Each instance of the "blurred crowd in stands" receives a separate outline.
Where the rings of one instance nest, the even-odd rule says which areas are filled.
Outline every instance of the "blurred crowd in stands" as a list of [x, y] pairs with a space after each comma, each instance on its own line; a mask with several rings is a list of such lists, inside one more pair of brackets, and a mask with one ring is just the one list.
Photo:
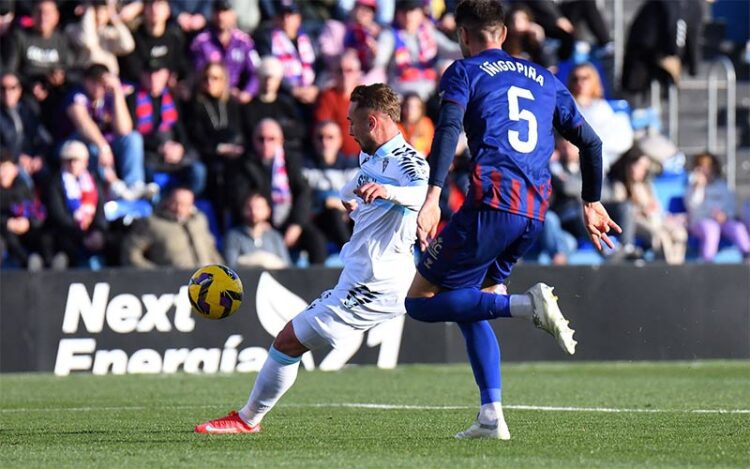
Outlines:
[[[337, 192], [357, 172], [359, 147], [348, 133], [348, 96], [356, 85], [387, 81], [403, 96], [401, 129], [406, 139], [428, 158], [440, 103], [436, 90], [442, 72], [461, 54], [455, 35], [454, 0], [90, 0], [84, 1], [0, 0], [1, 107], [0, 112], [0, 231], [3, 268], [44, 269], [171, 266], [190, 268], [210, 263], [271, 268], [336, 263], [336, 255], [353, 228]], [[612, 100], [614, 85], [606, 68], [615, 49], [597, 1], [508, 1], [506, 51], [549, 68], [568, 86], [588, 121], [602, 138], [607, 182], [602, 200], [624, 230], [616, 250], [598, 256], [588, 244], [581, 216], [581, 176], [577, 148], [560, 139], [551, 161], [553, 201], [541, 240], [527, 259], [562, 264], [577, 260], [621, 262], [659, 259], [677, 265], [689, 257], [710, 262], [723, 244], [732, 243], [745, 258], [750, 252], [748, 230], [715, 156], [705, 152], [686, 159], [664, 136], [633, 127], [628, 102]], [[678, 80], [684, 62], [692, 72], [701, 20], [700, 0], [679, 2], [649, 1], [636, 18], [628, 42], [622, 88], [636, 99], [653, 78]], [[445, 220], [461, 205], [470, 175], [470, 156], [464, 142], [457, 147], [452, 175], [441, 201]], [[685, 18], [681, 45], [676, 48], [656, 35], [660, 18]], [[681, 191], [669, 199], [662, 198], [651, 181], [662, 172], [681, 182]]]

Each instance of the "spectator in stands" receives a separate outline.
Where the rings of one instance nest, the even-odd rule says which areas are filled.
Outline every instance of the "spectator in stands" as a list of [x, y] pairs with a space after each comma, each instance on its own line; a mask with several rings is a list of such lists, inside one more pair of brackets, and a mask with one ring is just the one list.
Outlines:
[[552, 0], [515, 0], [515, 4], [520, 4], [529, 9], [538, 23], [544, 28], [545, 35], [560, 42], [557, 51], [557, 55], [560, 60], [568, 60], [573, 53], [576, 41], [582, 39], [576, 28], [577, 23], [584, 21], [596, 38], [597, 44], [603, 47], [607, 46], [609, 42], [609, 35], [601, 13], [594, 2], [586, 0], [571, 0], [559, 2]]
[[120, 0], [118, 7], [120, 19], [127, 25], [134, 25], [140, 18], [144, 11], [144, 0]]
[[66, 255], [68, 263], [73, 266], [81, 266], [86, 264], [92, 256], [103, 254], [106, 246], [106, 234], [108, 226], [103, 210], [104, 194], [102, 185], [96, 173], [87, 169], [89, 156], [87, 146], [79, 141], [71, 140], [64, 143], [60, 150], [61, 168], [52, 178], [46, 189], [45, 203], [48, 210], [48, 219], [51, 231], [55, 234], [56, 249]]
[[[33, 4], [32, 17], [33, 25], [30, 29], [18, 31], [11, 41], [17, 48], [9, 65], [9, 70], [16, 71], [24, 84], [24, 87], [36, 101], [40, 103], [40, 108], [49, 110], [58, 109], [67, 92], [67, 74], [73, 63], [73, 53], [67, 36], [59, 30], [60, 14], [56, 2], [49, 0], [42, 0]], [[45, 112], [40, 116], [46, 128], [51, 130], [59, 124], [54, 112]], [[20, 10], [22, 3], [16, 2], [16, 9]]]
[[68, 38], [58, 29], [60, 15], [57, 4], [54, 0], [39, 0], [33, 6], [33, 27], [28, 30], [19, 30], [15, 39], [17, 50], [16, 58], [19, 62], [11, 64], [10, 68], [18, 72], [21, 77], [31, 82], [42, 78], [52, 86], [57, 88], [65, 83], [67, 69], [73, 64], [73, 55]]
[[19, 167], [10, 152], [4, 149], [0, 153], [0, 237], [5, 245], [10, 259], [19, 266], [34, 271], [42, 269], [45, 263], [49, 265], [52, 259], [53, 243], [51, 235], [44, 227], [46, 212], [30, 186], [20, 176]]
[[363, 82], [367, 84], [386, 81], [387, 68], [394, 48], [394, 36], [390, 34], [383, 34], [383, 29], [375, 20], [378, 0], [357, 0], [351, 12], [350, 18], [347, 24], [343, 44], [345, 48], [355, 50], [364, 73]]
[[335, 71], [340, 57], [344, 51], [344, 38], [346, 31], [346, 27], [344, 23], [336, 19], [329, 19], [325, 21], [319, 34], [316, 39], [317, 45], [317, 66], [318, 72], [316, 76], [317, 85], [322, 89], [329, 87], [332, 81], [335, 77]]
[[144, 268], [154, 268], [160, 266], [167, 266], [181, 268], [196, 268], [208, 264], [223, 263], [223, 259], [217, 250], [215, 240], [210, 231], [206, 216], [195, 207], [194, 194], [187, 188], [175, 187], [151, 217], [137, 220], [123, 242], [121, 251], [123, 265]]
[[84, 73], [83, 86], [72, 89], [62, 106], [67, 120], [64, 135], [69, 139], [82, 139], [89, 147], [89, 151], [92, 157], [92, 169], [98, 169], [110, 186], [110, 190], [115, 198], [137, 199], [150, 193], [145, 183], [143, 141], [140, 134], [133, 129], [133, 123], [129, 113], [122, 85], [117, 77], [109, 72], [104, 65], [95, 64], [88, 67]]
[[77, 64], [84, 67], [96, 63], [105, 65], [112, 74], [119, 75], [119, 67], [117, 57], [127, 55], [135, 49], [135, 43], [131, 31], [120, 19], [115, 0], [96, 0], [91, 3], [83, 6], [84, 12], [79, 22], [68, 25], [66, 32], [72, 44], [77, 51]]
[[[457, 37], [457, 26], [455, 20], [455, 10], [459, 0], [444, 0], [443, 3], [444, 8], [440, 11], [433, 11], [433, 17], [435, 20], [437, 28], [447, 37], [452, 39]], [[440, 5], [440, 2], [432, 2], [431, 5], [434, 9]]]
[[612, 163], [633, 146], [633, 132], [629, 116], [624, 113], [615, 113], [610, 105], [604, 98], [604, 92], [600, 76], [595, 67], [588, 62], [574, 67], [568, 78], [568, 86], [583, 116], [595, 131], [602, 141], [602, 162], [605, 175]]
[[52, 142], [49, 134], [43, 126], [37, 113], [32, 105], [22, 98], [23, 91], [19, 77], [15, 73], [7, 72], [0, 77], [0, 140], [3, 146], [7, 148], [15, 160], [19, 163], [22, 174], [28, 181], [29, 176], [38, 180], [47, 168], [45, 161], [47, 154]]
[[689, 178], [689, 187], [685, 197], [686, 206], [688, 210], [690, 233], [700, 240], [700, 256], [703, 261], [712, 261], [718, 251], [720, 241], [722, 237], [732, 242], [741, 252], [746, 259], [750, 256], [750, 239], [747, 228], [736, 218], [735, 197], [722, 177], [719, 161], [713, 154], [705, 152], [695, 155], [692, 164], [693, 168]]
[[256, 67], [260, 61], [253, 41], [250, 36], [236, 27], [237, 17], [228, 0], [218, 0], [213, 4], [214, 10], [213, 17], [209, 28], [196, 36], [190, 47], [194, 65], [197, 71], [202, 70], [208, 62], [220, 62], [228, 69], [230, 93], [243, 103], [249, 103], [258, 92], [258, 79], [256, 73]]
[[503, 44], [503, 49], [509, 54], [515, 57], [531, 61], [548, 68], [554, 62], [546, 55], [543, 44], [545, 37], [544, 30], [540, 25], [534, 22], [533, 14], [529, 8], [522, 4], [517, 5], [513, 5], [507, 15], [507, 37]]
[[[229, 93], [228, 76], [225, 67], [218, 63], [208, 63], [200, 75], [199, 90], [193, 103], [188, 126], [192, 140], [207, 168], [207, 179], [206, 194], [210, 200], [222, 231], [226, 228], [225, 223], [228, 217], [226, 196], [227, 172], [236, 171], [240, 159], [246, 152], [244, 133], [242, 131], [240, 103]], [[262, 97], [252, 102], [257, 103], [263, 98]]]
[[291, 259], [282, 235], [270, 225], [271, 209], [269, 201], [259, 193], [251, 193], [246, 198], [243, 211], [243, 224], [230, 230], [224, 238], [224, 256], [228, 266], [232, 268], [242, 267], [260, 267], [266, 269], [277, 269], [291, 266]]
[[138, 82], [141, 75], [141, 67], [152, 60], [160, 60], [165, 61], [175, 77], [182, 79], [186, 77], [188, 73], [187, 54], [185, 54], [185, 39], [179, 27], [168, 23], [171, 13], [169, 2], [165, 0], [143, 0], [143, 19], [141, 24], [134, 33], [135, 49], [132, 53], [122, 59], [121, 76], [125, 81]]
[[327, 240], [334, 243], [340, 249], [351, 237], [352, 230], [351, 221], [342, 203], [340, 192], [346, 183], [356, 176], [359, 167], [358, 160], [345, 156], [342, 152], [342, 131], [338, 124], [331, 120], [319, 122], [314, 129], [313, 138], [314, 154], [305, 161], [304, 174], [312, 190], [313, 198], [312, 212], [315, 224], [326, 236]]
[[[578, 147], [562, 138], [556, 138], [556, 145], [559, 156], [559, 161], [552, 161], [550, 168], [552, 183], [552, 192], [554, 196], [551, 208], [559, 217], [563, 229], [572, 234], [579, 240], [584, 240], [588, 238], [587, 231], [583, 223], [581, 191], [582, 187], [582, 177]], [[617, 250], [610, 254], [609, 260], [616, 261], [624, 259], [635, 260], [642, 258], [642, 250], [635, 246], [635, 226], [633, 210], [629, 202], [612, 201], [609, 186], [603, 192], [602, 202], [615, 221], [624, 230], [618, 237], [619, 245]]]
[[171, 10], [176, 22], [186, 36], [191, 39], [206, 27], [212, 13], [212, 0], [169, 0]]
[[251, 34], [254, 32], [259, 25], [261, 20], [261, 13], [258, 0], [230, 0], [233, 9], [237, 15], [237, 24], [240, 29]]
[[651, 159], [636, 146], [626, 153], [612, 168], [611, 177], [613, 181], [613, 199], [620, 201], [629, 201], [633, 207], [636, 229], [636, 237], [641, 239], [656, 252], [657, 256], [670, 264], [684, 264], [688, 236], [684, 221], [677, 217], [666, 214], [660, 205], [650, 181]]
[[435, 131], [434, 125], [431, 119], [425, 115], [426, 109], [425, 103], [418, 94], [410, 92], [406, 94], [403, 98], [401, 109], [401, 120], [398, 126], [405, 140], [410, 144], [425, 157], [429, 156]]
[[13, 29], [13, 22], [15, 18], [15, 3], [11, 0], [0, 0], [0, 72], [8, 71], [12, 71], [18, 61], [18, 51], [16, 44], [15, 35]]
[[297, 2], [285, 0], [278, 5], [273, 28], [268, 39], [267, 51], [261, 51], [277, 57], [281, 61], [283, 68], [283, 86], [290, 90], [290, 94], [298, 101], [304, 105], [309, 105], [315, 102], [319, 91], [315, 83], [315, 67], [316, 56], [312, 40], [301, 27], [302, 18]]
[[147, 180], [153, 180], [156, 173], [165, 173], [170, 177], [166, 186], [177, 185], [185, 186], [198, 195], [202, 193], [206, 182], [206, 169], [198, 154], [191, 145], [182, 120], [181, 112], [177, 103], [167, 86], [171, 74], [165, 62], [155, 59], [146, 64], [142, 72], [141, 85], [126, 99], [135, 129], [143, 138], [146, 174]]
[[348, 111], [350, 102], [350, 96], [353, 89], [361, 83], [361, 72], [359, 59], [354, 51], [348, 51], [340, 57], [336, 73], [336, 80], [334, 86], [323, 91], [319, 96], [313, 114], [315, 124], [330, 120], [336, 122], [340, 129], [347, 129], [343, 138], [342, 151], [345, 155], [357, 161], [360, 149], [358, 144], [349, 133]]
[[257, 70], [260, 82], [258, 97], [244, 106], [242, 112], [243, 133], [248, 136], [253, 134], [258, 123], [263, 119], [271, 118], [277, 121], [282, 127], [285, 138], [285, 148], [290, 152], [301, 154], [308, 140], [308, 126], [303, 124], [303, 118], [294, 100], [281, 89], [283, 77], [283, 66], [280, 60], [272, 56], [264, 56]]
[[614, 52], [609, 33], [609, 29], [606, 24], [602, 13], [598, 7], [597, 2], [593, 2], [586, 0], [562, 0], [559, 6], [561, 12], [573, 27], [573, 35], [576, 40], [582, 40], [579, 25], [584, 24], [593, 36], [597, 50], [598, 57], [605, 57], [610, 55]]
[[643, 3], [633, 19], [626, 42], [622, 78], [622, 89], [632, 93], [646, 93], [649, 89], [651, 81], [655, 79], [665, 83], [677, 83], [680, 79], [683, 63], [687, 64], [690, 74], [695, 76], [700, 58], [699, 37], [702, 25], [702, 5], [700, 0], [653, 0]]
[[417, 92], [423, 100], [427, 100], [436, 87], [436, 75], [435, 66], [439, 59], [457, 58], [461, 57], [459, 45], [438, 31], [425, 16], [422, 0], [405, 0], [397, 2], [396, 6], [395, 27], [389, 32], [393, 37], [394, 48], [392, 57], [389, 83], [402, 95], [408, 92]]
[[[302, 166], [299, 155], [285, 151], [283, 133], [280, 125], [272, 119], [264, 119], [256, 127], [253, 137], [254, 154], [249, 158], [242, 161], [243, 165], [240, 171], [236, 171], [228, 185], [234, 189], [229, 196], [234, 198], [235, 215], [241, 211], [246, 197], [250, 192], [260, 192], [272, 202], [272, 225], [283, 233], [285, 244], [288, 248], [307, 251], [310, 263], [315, 264], [323, 263], [327, 255], [324, 237], [310, 220], [311, 191], [302, 173]], [[242, 219], [238, 215], [234, 219]]]

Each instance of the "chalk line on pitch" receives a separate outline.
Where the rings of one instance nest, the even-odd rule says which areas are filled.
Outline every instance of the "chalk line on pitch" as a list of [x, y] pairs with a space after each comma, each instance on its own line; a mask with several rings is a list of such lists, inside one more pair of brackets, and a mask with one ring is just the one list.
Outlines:
[[[586, 407], [513, 404], [505, 404], [503, 409], [555, 412], [623, 413], [667, 413], [722, 414], [750, 414], [750, 409], [674, 409], [630, 408]], [[37, 412], [71, 412], [118, 411], [135, 411], [159, 409], [171, 409], [175, 410], [226, 407], [226, 405], [218, 404], [205, 404], [203, 405], [142, 406], [95, 406], [60, 408], [22, 408], [0, 409], [0, 413]], [[475, 409], [475, 406], [428, 405], [366, 403], [317, 403], [315, 404], [282, 404], [278, 407], [299, 408], [344, 408], [386, 410], [456, 410]]]

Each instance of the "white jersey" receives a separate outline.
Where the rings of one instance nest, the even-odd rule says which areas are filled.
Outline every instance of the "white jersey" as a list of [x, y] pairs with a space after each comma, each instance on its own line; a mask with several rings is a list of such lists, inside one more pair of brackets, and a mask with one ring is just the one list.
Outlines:
[[[405, 313], [404, 302], [415, 273], [414, 250], [417, 214], [426, 197], [429, 167], [425, 159], [398, 134], [379, 148], [373, 155], [360, 153], [360, 169], [356, 176], [341, 191], [342, 200], [349, 201], [355, 198], [359, 207], [350, 214], [355, 223], [352, 237], [340, 252], [344, 267], [336, 287], [325, 292], [304, 311], [293, 319], [294, 332], [301, 343], [313, 350], [327, 343], [335, 348], [352, 336]], [[354, 194], [354, 190], [369, 182], [384, 185], [389, 197], [366, 204]]]
[[[412, 278], [414, 271], [413, 247], [416, 240], [416, 215], [425, 198], [429, 168], [425, 159], [399, 135], [382, 145], [373, 155], [360, 153], [360, 169], [355, 178], [342, 189], [342, 200], [357, 199], [358, 207], [351, 215], [354, 222], [354, 230], [350, 240], [342, 249], [341, 256], [345, 266], [339, 283], [369, 283], [373, 281], [391, 281], [395, 283], [406, 277]], [[354, 195], [353, 190], [369, 182], [381, 183], [387, 190], [389, 199], [378, 199], [368, 205]]]

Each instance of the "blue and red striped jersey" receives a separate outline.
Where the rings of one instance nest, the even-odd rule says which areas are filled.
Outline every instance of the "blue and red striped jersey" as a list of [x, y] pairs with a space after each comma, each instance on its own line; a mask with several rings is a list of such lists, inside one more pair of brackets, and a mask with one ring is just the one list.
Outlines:
[[446, 71], [441, 80], [440, 87], [441, 99], [461, 106], [465, 111], [463, 124], [473, 162], [473, 170], [466, 204], [484, 205], [543, 221], [551, 191], [549, 159], [554, 149], [554, 129], [566, 134], [566, 130], [580, 126], [584, 120], [567, 88], [548, 71], [539, 65], [513, 57], [499, 49], [489, 49], [477, 55], [454, 62]]

